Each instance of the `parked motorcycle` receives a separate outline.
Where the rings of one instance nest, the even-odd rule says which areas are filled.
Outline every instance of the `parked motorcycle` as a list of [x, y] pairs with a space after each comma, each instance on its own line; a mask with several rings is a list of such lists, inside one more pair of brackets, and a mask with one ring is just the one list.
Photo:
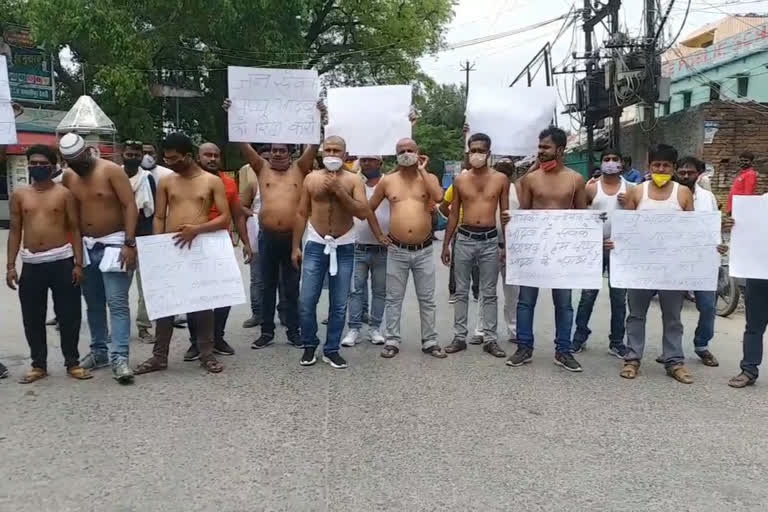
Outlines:
[[716, 311], [718, 316], [727, 317], [733, 313], [737, 309], [740, 299], [744, 292], [745, 282], [744, 278], [734, 278], [729, 275], [729, 266], [727, 262], [723, 262], [719, 268], [717, 292]]

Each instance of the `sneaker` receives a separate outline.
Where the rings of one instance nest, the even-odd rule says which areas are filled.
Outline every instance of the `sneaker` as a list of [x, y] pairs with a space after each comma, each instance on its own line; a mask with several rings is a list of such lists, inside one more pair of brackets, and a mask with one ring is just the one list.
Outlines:
[[7, 378], [9, 375], [9, 371], [6, 366], [1, 363], [0, 364], [0, 379]]
[[124, 359], [120, 359], [112, 365], [113, 378], [121, 384], [128, 384], [133, 382], [134, 378], [134, 374], [128, 365], [128, 361]]
[[454, 304], [457, 302], [457, 298], [456, 294], [450, 294], [448, 303], [450, 304]]
[[483, 346], [483, 351], [493, 356], [498, 358], [502, 358], [506, 357], [505, 351], [495, 342], [489, 342]]
[[151, 344], [155, 341], [154, 337], [151, 333], [147, 328], [139, 328], [138, 333], [138, 339], [144, 343]]
[[235, 350], [224, 340], [222, 339], [216, 341], [214, 345], [214, 353], [220, 355], [224, 355], [231, 356], [235, 354]]
[[614, 345], [609, 345], [609, 353], [615, 356], [620, 359], [624, 359], [628, 351], [627, 347], [623, 344], [618, 344]]
[[476, 330], [471, 337], [469, 341], [469, 343], [475, 345], [479, 345], [483, 344], [484, 340], [484, 336], [483, 331], [479, 330]]
[[183, 359], [185, 362], [189, 362], [194, 361], [199, 359], [200, 355], [199, 349], [196, 344], [191, 344], [189, 348], [185, 353]]
[[245, 328], [253, 328], [259, 326], [262, 322], [254, 316], [250, 317], [250, 318], [243, 322], [242, 327]]
[[341, 342], [341, 345], [347, 347], [354, 347], [359, 341], [359, 329], [352, 328], [348, 332]]
[[585, 349], [586, 351], [586, 344], [585, 342], [581, 342], [573, 341], [571, 345], [571, 353], [582, 353]]
[[383, 345], [385, 342], [385, 338], [379, 329], [373, 329], [370, 334], [370, 340], [372, 344], [377, 345]]
[[511, 356], [510, 356], [506, 362], [506, 365], [514, 367], [518, 367], [531, 362], [532, 358], [533, 349], [525, 346], [518, 345], [516, 352]]
[[320, 324], [324, 325], [328, 325], [328, 318], [326, 318], [320, 322], [322, 323]]
[[304, 352], [300, 360], [300, 366], [310, 366], [314, 365], [317, 361], [315, 353], [315, 348], [306, 347], [308, 348], [304, 348]]
[[263, 334], [251, 344], [251, 349], [261, 349], [266, 347], [272, 344], [274, 340], [273, 336]]
[[714, 367], [719, 367], [719, 362], [709, 350], [705, 349], [701, 351], [696, 351], [696, 355], [700, 358], [702, 362], [705, 366]]
[[559, 352], [555, 354], [554, 363], [559, 366], [560, 366], [569, 371], [574, 372], [582, 372], [583, 370], [581, 366], [571, 353], [559, 353]]
[[177, 315], [174, 317], [174, 321], [173, 325], [175, 328], [179, 328], [181, 329], [186, 328], [187, 323], [186, 316], [184, 315]]
[[326, 355], [325, 353], [322, 358], [325, 363], [329, 364], [332, 368], [337, 369], [344, 369], [348, 367], [346, 360], [342, 358], [338, 352]]
[[85, 369], [90, 370], [94, 370], [110, 366], [107, 354], [99, 355], [96, 356], [92, 353], [90, 353], [85, 356], [81, 362], [80, 366]]
[[299, 332], [289, 332], [286, 334], [287, 340], [289, 345], [291, 345], [296, 348], [304, 348], [300, 338]]

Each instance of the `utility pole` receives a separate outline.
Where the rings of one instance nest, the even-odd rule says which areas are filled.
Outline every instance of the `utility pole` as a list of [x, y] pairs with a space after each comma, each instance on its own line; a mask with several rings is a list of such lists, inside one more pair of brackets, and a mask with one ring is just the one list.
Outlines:
[[585, 68], [586, 72], [585, 77], [585, 93], [586, 109], [584, 115], [587, 140], [587, 172], [590, 177], [593, 171], [594, 129], [594, 120], [590, 110], [594, 98], [591, 98], [591, 92], [594, 77], [595, 61], [592, 57], [592, 45], [593, 25], [591, 21], [592, 8], [590, 0], [584, 0], [583, 5], [583, 29], [585, 37]]
[[[617, 101], [612, 112], [612, 124], [611, 145], [616, 151], [621, 151], [621, 120], [623, 108]], [[619, 13], [620, 5], [619, 3], [611, 13], [610, 24], [611, 38], [617, 38], [619, 31]], [[615, 92], [618, 75], [617, 55], [620, 49], [616, 48], [614, 50], [614, 56], [610, 79], [610, 90]], [[615, 94], [609, 94], [609, 97], [616, 98]]]
[[466, 72], [465, 85], [465, 99], [469, 98], [468, 97], [470, 78], [470, 72], [475, 71], [475, 66], [467, 60], [461, 67], [461, 71]]
[[655, 73], [656, 69], [656, 51], [655, 28], [657, 12], [656, 11], [656, 0], [645, 0], [645, 5], [646, 17], [645, 21], [646, 29], [646, 44], [644, 45], [646, 73], [646, 89], [644, 97], [646, 104], [644, 110], [644, 122], [647, 124], [655, 120], [655, 103], [657, 98], [658, 78]]

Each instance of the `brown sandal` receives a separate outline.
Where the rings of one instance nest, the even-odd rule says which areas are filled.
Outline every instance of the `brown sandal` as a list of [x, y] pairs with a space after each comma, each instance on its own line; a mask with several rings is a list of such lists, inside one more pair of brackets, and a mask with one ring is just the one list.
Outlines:
[[627, 379], [632, 379], [636, 378], [639, 369], [640, 363], [637, 361], [626, 361], [620, 373], [620, 377]]
[[213, 357], [203, 360], [201, 359], [200, 365], [210, 373], [221, 373], [224, 369], [224, 365], [214, 358]]
[[393, 358], [399, 353], [399, 349], [397, 346], [391, 345], [386, 345], [383, 349], [380, 355], [384, 358]]
[[749, 386], [754, 385], [757, 380], [744, 372], [741, 372], [740, 374], [730, 379], [728, 383], [729, 386], [735, 388], [743, 388]]
[[671, 368], [667, 368], [667, 374], [679, 382], [685, 384], [689, 384], [693, 383], [693, 379], [691, 375], [685, 366], [679, 365]]
[[140, 375], [168, 369], [167, 368], [167, 362], [164, 362], [159, 359], [155, 357], [151, 357], [151, 358], [142, 363], [134, 369], [134, 375]]
[[67, 374], [71, 377], [77, 380], [87, 380], [92, 378], [93, 376], [88, 370], [83, 368], [79, 366], [74, 366], [67, 369]]
[[26, 372], [26, 374], [17, 382], [20, 384], [30, 384], [37, 381], [42, 379], [48, 376], [47, 371], [40, 368], [32, 368]]
[[428, 348], [422, 349], [422, 353], [430, 355], [434, 357], [442, 359], [447, 357], [446, 353], [439, 345], [435, 345]]

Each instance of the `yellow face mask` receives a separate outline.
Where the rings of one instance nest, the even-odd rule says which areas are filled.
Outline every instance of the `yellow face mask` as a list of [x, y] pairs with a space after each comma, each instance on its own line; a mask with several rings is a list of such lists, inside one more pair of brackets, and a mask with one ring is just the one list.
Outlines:
[[673, 175], [667, 174], [659, 174], [655, 173], [651, 175], [652, 180], [656, 186], [660, 188], [666, 185], [671, 179]]

